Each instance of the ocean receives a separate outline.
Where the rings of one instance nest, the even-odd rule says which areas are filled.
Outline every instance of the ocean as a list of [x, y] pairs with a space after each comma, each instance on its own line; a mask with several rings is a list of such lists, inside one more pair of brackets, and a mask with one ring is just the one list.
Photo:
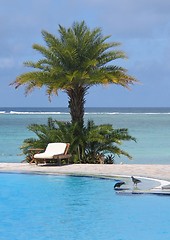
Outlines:
[[[121, 148], [127, 151], [134, 159], [130, 160], [123, 156], [119, 157], [115, 157], [115, 163], [142, 164], [170, 164], [170, 108], [85, 108], [85, 122], [89, 119], [94, 121], [97, 124], [103, 124], [107, 123], [112, 124], [114, 128], [129, 128], [129, 134], [137, 139], [136, 143], [132, 141], [128, 142], [123, 142]], [[6, 108], [0, 107], [0, 162], [20, 162], [24, 159], [24, 155], [21, 155], [20, 147], [22, 144], [24, 139], [31, 137], [35, 137], [32, 132], [28, 131], [27, 126], [33, 123], [39, 123], [37, 124], [47, 123], [48, 116], [54, 119], [65, 121], [70, 121], [70, 115], [67, 108]]]

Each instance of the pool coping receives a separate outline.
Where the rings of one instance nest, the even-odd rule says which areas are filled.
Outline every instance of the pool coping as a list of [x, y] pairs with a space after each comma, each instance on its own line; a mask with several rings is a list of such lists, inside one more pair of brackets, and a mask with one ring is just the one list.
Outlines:
[[[112, 179], [121, 180], [123, 179], [127, 181], [126, 190], [118, 189], [121, 191], [116, 191], [117, 193], [126, 194], [153, 194], [170, 195], [170, 183], [169, 179], [170, 179], [169, 175], [170, 165], [129, 165], [131, 164], [125, 165], [113, 165], [106, 164], [108, 165], [96, 164], [75, 164], [71, 165], [48, 167], [50, 166], [41, 166], [31, 165], [27, 163], [0, 163], [0, 173], [11, 173], [34, 174], [59, 175], [81, 176], [103, 178], [108, 179], [106, 178]], [[132, 175], [144, 181], [141, 182], [146, 182], [142, 187], [138, 188], [134, 187], [131, 182], [129, 184], [129, 181]], [[158, 169], [162, 176], [168, 178], [168, 180], [161, 178], [159, 173], [159, 178], [149, 177], [149, 172], [151, 176], [156, 175]], [[152, 183], [157, 186], [150, 187], [149, 183], [147, 188], [147, 185], [147, 181]], [[149, 169], [147, 172], [145, 168]], [[129, 174], [123, 174], [124, 172]]]

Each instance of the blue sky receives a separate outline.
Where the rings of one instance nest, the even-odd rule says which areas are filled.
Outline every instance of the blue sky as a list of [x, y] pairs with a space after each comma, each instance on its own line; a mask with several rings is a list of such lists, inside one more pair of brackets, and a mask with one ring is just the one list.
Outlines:
[[59, 23], [65, 27], [70, 27], [74, 21], [85, 21], [89, 28], [100, 27], [104, 35], [111, 35], [110, 41], [121, 42], [121, 50], [125, 51], [129, 59], [120, 61], [115, 63], [127, 68], [129, 73], [139, 80], [140, 84], [133, 85], [130, 91], [119, 86], [111, 85], [106, 87], [100, 86], [91, 88], [86, 98], [86, 106], [107, 107], [170, 107], [170, 5], [170, 0], [76, 0], [31, 0], [27, 1], [21, 0], [0, 0], [0, 66], [0, 107], [27, 107], [31, 106], [40, 107], [67, 107], [67, 96], [60, 91], [58, 97], [54, 96], [50, 104], [44, 90], [46, 89], [36, 90], [25, 98], [23, 86], [16, 90], [9, 84], [15, 80], [18, 75], [25, 71], [30, 70], [23, 66], [24, 61], [37, 59], [37, 54], [32, 48], [33, 43], [44, 44], [41, 33], [43, 29], [57, 35]]

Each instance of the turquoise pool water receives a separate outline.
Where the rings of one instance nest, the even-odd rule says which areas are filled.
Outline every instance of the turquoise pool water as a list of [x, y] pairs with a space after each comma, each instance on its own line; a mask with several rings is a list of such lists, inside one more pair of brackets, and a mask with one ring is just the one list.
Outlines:
[[153, 240], [170, 240], [170, 229], [169, 225], [170, 219], [170, 198], [165, 196], [141, 195], [117, 195], [113, 189], [115, 181], [83, 177], [60, 176], [40, 175], [16, 174], [12, 174], [0, 173], [0, 240], [83, 240], [134, 240], [138, 239]]

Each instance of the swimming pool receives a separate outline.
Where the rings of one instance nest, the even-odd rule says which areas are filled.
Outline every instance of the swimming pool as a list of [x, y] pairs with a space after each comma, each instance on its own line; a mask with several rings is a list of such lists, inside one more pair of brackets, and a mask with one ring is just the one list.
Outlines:
[[114, 181], [94, 178], [81, 177], [43, 175], [19, 174], [14, 174], [0, 173], [0, 240], [7, 240], [73, 240], [134, 240], [138, 239], [153, 240], [170, 240], [170, 227], [169, 229], [170, 216], [169, 212], [170, 206], [170, 200], [168, 196], [146, 195], [117, 195], [113, 189]]

